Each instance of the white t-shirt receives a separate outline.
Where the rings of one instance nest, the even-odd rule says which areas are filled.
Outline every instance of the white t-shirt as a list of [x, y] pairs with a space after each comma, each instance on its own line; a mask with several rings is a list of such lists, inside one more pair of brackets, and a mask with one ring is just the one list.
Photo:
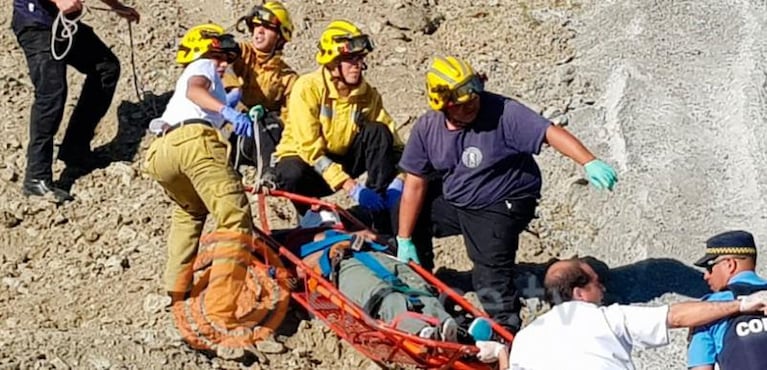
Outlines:
[[635, 368], [631, 359], [631, 351], [633, 347], [644, 349], [667, 345], [669, 341], [667, 321], [668, 306], [650, 307], [629, 306], [616, 304], [606, 307], [580, 301], [571, 301], [557, 305], [519, 332], [513, 342], [510, 354], [510, 370], [547, 370], [576, 369], [601, 370], [626, 369], [631, 370]]
[[[187, 93], [188, 81], [195, 76], [201, 76], [206, 78], [212, 82], [209, 90], [214, 97], [223, 103], [226, 101], [226, 93], [222, 81], [217, 72], [214, 60], [202, 58], [191, 63], [186, 67], [176, 83], [175, 91], [168, 104], [160, 120], [171, 125], [174, 125], [188, 119], [203, 119], [212, 123], [215, 127], [220, 128], [224, 122], [224, 118], [217, 112], [206, 110], [198, 106], [187, 98]], [[156, 133], [160, 133], [157, 128], [150, 125], [150, 130]]]

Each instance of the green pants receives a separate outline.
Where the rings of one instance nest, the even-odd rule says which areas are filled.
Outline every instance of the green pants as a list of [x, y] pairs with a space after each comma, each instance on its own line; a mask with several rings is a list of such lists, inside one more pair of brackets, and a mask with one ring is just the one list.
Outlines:
[[[339, 289], [345, 296], [360, 306], [364, 306], [373, 295], [380, 290], [391, 286], [379, 278], [366, 266], [354, 258], [347, 258], [340, 263], [338, 279]], [[377, 252], [370, 252], [378, 261], [403, 282], [413, 289], [428, 292], [429, 284], [407, 265], [386, 254]], [[408, 311], [408, 297], [402, 293], [394, 292], [383, 298], [377, 312], [372, 313], [387, 324], [401, 314]], [[436, 297], [418, 296], [419, 300], [423, 303], [422, 314], [437, 318], [441, 323], [450, 316]], [[406, 317], [398, 324], [397, 329], [413, 334], [417, 333], [426, 326], [430, 326], [427, 322], [411, 317]]]
[[207, 215], [211, 213], [217, 224], [216, 230], [229, 230], [248, 234], [252, 233], [252, 218], [248, 200], [245, 194], [241, 179], [228, 162], [228, 143], [215, 128], [199, 124], [190, 124], [178, 128], [161, 137], [156, 138], [148, 150], [144, 166], [147, 174], [158, 182], [176, 204], [172, 212], [172, 222], [168, 239], [168, 259], [165, 274], [165, 287], [168, 292], [185, 292], [190, 289], [193, 275], [192, 266], [197, 253], [199, 241]]

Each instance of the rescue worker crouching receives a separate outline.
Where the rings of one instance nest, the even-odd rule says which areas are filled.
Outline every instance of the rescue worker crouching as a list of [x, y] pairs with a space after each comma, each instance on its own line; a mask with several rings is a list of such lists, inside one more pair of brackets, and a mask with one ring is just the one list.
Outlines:
[[[144, 165], [146, 173], [160, 184], [175, 203], [172, 213], [172, 222], [168, 239], [168, 259], [165, 274], [165, 287], [175, 303], [184, 299], [191, 287], [194, 261], [197, 254], [199, 241], [207, 215], [212, 214], [217, 223], [216, 229], [252, 234], [252, 216], [240, 177], [228, 163], [229, 144], [219, 131], [226, 121], [231, 121], [239, 135], [252, 136], [252, 123], [246, 114], [237, 112], [225, 105], [225, 93], [221, 78], [227, 66], [240, 55], [240, 50], [232, 35], [224, 34], [224, 28], [214, 24], [203, 24], [189, 29], [180, 43], [175, 60], [186, 67], [175, 85], [175, 91], [161, 118], [152, 121], [149, 128], [157, 136], [148, 150]], [[208, 307], [209, 319], [226, 328], [237, 326], [234, 314], [236, 295], [232, 294], [219, 299], [217, 303]], [[235, 291], [244, 277], [225, 273], [215, 284], [226, 285], [229, 292]]]
[[289, 12], [280, 1], [268, 1], [262, 5], [257, 5], [237, 21], [237, 30], [242, 31], [240, 27], [243, 23], [251, 36], [250, 40], [239, 43], [241, 54], [239, 58], [233, 62], [223, 79], [224, 85], [227, 90], [227, 105], [243, 110], [260, 104], [267, 111], [257, 131], [261, 153], [257, 153], [255, 140], [232, 137], [233, 151], [233, 163], [256, 166], [256, 155], [260, 155], [264, 166], [268, 167], [271, 161], [271, 157], [281, 137], [287, 112], [286, 105], [292, 86], [299, 75], [283, 60], [283, 50], [286, 43], [291, 41], [294, 28]]
[[[384, 210], [398, 200], [397, 182], [396, 155], [404, 145], [396, 132], [395, 124], [384, 108], [381, 94], [362, 77], [366, 66], [364, 60], [366, 55], [373, 50], [373, 43], [356, 25], [344, 20], [337, 20], [330, 23], [321, 35], [316, 56], [320, 68], [313, 72], [299, 77], [294, 86], [288, 101], [289, 114], [283, 135], [276, 152], [278, 160], [275, 170], [279, 186], [288, 191], [308, 196], [321, 197], [342, 189], [363, 208], [376, 213]], [[354, 179], [365, 172], [369, 175], [364, 186]], [[305, 213], [307, 207], [296, 204], [299, 214]], [[393, 184], [394, 190], [387, 195], [389, 185]]]
[[[698, 370], [713, 370], [716, 364], [721, 370], [746, 370], [767, 368], [767, 359], [764, 352], [767, 347], [767, 318], [761, 314], [742, 314], [723, 319], [691, 330], [691, 335], [688, 353], [688, 368]], [[755, 273], [757, 248], [752, 234], [745, 231], [729, 231], [714, 236], [706, 241], [706, 255], [698, 260], [695, 265], [707, 269], [704, 278], [714, 293], [703, 297], [704, 302], [728, 301], [755, 293], [767, 294], [767, 281]]]
[[402, 261], [414, 260], [428, 269], [433, 268], [432, 236], [463, 235], [468, 254], [474, 265], [472, 273], [474, 286], [485, 309], [498, 322], [514, 332], [520, 328], [518, 292], [512, 283], [519, 236], [534, 216], [542, 182], [540, 170], [533, 157], [545, 142], [585, 167], [589, 179], [596, 187], [612, 189], [617, 180], [614, 170], [607, 164], [599, 160], [573, 135], [513, 99], [484, 91], [484, 81], [467, 62], [453, 57], [437, 57], [426, 74], [427, 97], [431, 111], [421, 116], [414, 126], [399, 165], [407, 174], [398, 212], [391, 212], [399, 217], [394, 223], [397, 227], [398, 256]]

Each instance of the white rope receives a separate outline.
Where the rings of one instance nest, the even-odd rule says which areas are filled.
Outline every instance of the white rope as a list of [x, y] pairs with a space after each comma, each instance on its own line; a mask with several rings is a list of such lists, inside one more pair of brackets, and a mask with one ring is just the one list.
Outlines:
[[[86, 12], [86, 8], [84, 6], [80, 13], [76, 18], [72, 19], [67, 18], [61, 10], [54, 20], [51, 31], [51, 53], [54, 59], [59, 61], [65, 58], [73, 44], [74, 36], [78, 30], [78, 23], [84, 16]], [[62, 54], [57, 54], [56, 46], [56, 41], [66, 41], [67, 45]], [[61, 28], [61, 38], [58, 37], [60, 26]]]
[[261, 179], [263, 171], [263, 159], [261, 153], [260, 133], [259, 120], [258, 114], [254, 114], [253, 124], [254, 130], [254, 138], [256, 149], [256, 178], [260, 188], [261, 183]]
[[242, 136], [238, 136], [237, 141], [237, 148], [235, 158], [234, 167], [235, 169], [239, 168], [240, 156], [242, 156], [256, 163], [256, 183], [260, 188], [261, 182], [261, 178], [263, 171], [263, 160], [261, 154], [260, 129], [259, 121], [260, 119], [259, 114], [255, 113], [252, 108], [249, 114], [252, 120], [253, 132], [253, 138], [255, 142], [255, 159], [242, 152], [246, 138]]

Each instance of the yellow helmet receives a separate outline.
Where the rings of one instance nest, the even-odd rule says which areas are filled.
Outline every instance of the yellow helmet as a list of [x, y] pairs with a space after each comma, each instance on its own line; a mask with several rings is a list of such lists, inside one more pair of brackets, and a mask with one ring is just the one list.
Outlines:
[[201, 24], [188, 30], [180, 42], [176, 56], [176, 62], [183, 64], [188, 64], [200, 58], [210, 56], [210, 54], [219, 54], [224, 56], [227, 60], [232, 61], [238, 57], [241, 53], [239, 46], [232, 35], [224, 33], [224, 28], [216, 24]]
[[268, 1], [262, 5], [255, 5], [248, 14], [240, 18], [237, 23], [239, 32], [239, 24], [244, 21], [248, 29], [252, 31], [255, 26], [260, 25], [276, 30], [285, 42], [291, 41], [294, 28], [290, 15], [284, 4], [278, 1]]
[[337, 57], [345, 55], [364, 54], [373, 50], [374, 46], [368, 35], [364, 34], [357, 26], [346, 20], [335, 20], [329, 24], [323, 32], [318, 43], [318, 51], [316, 55], [316, 61], [321, 65], [325, 65], [334, 61]]
[[433, 110], [441, 110], [447, 107], [465, 103], [472, 99], [478, 93], [484, 91], [484, 82], [482, 78], [476, 74], [472, 67], [466, 61], [453, 57], [436, 57], [432, 63], [426, 75], [426, 87], [429, 105]]

